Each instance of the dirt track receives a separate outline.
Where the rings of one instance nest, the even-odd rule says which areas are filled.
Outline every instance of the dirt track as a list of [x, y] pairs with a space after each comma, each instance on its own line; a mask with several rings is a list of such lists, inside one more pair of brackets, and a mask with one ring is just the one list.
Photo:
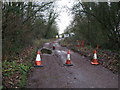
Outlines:
[[[118, 77], [117, 75], [112, 73], [112, 72], [105, 68], [100, 65], [96, 66], [90, 64], [90, 61], [86, 58], [82, 56], [81, 56], [77, 53], [75, 53], [71, 51], [71, 61], [73, 65], [74, 66], [65, 66], [63, 65], [65, 62], [67, 55], [67, 53], [68, 49], [64, 47], [61, 47], [58, 43], [59, 40], [57, 40], [55, 44], [56, 46], [56, 50], [53, 50], [53, 54], [49, 55], [44, 55], [46, 54], [41, 55], [42, 61], [42, 63], [44, 67], [36, 68], [33, 69], [28, 78], [28, 82], [26, 87], [29, 88], [118, 88]], [[51, 43], [45, 43], [44, 47], [47, 48], [51, 49], [50, 44]]]

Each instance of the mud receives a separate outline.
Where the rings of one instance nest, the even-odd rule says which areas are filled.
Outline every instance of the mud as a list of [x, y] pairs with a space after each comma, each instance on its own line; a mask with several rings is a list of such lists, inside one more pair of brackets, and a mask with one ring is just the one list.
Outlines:
[[112, 73], [112, 72], [105, 68], [100, 65], [95, 66], [90, 64], [90, 60], [87, 60], [89, 59], [83, 56], [81, 56], [77, 53], [73, 53], [75, 52], [71, 51], [71, 64], [72, 62], [73, 66], [66, 66], [62, 65], [65, 63], [67, 57], [67, 53], [68, 49], [64, 47], [61, 47], [58, 43], [59, 40], [58, 40], [54, 42], [55, 46], [55, 50], [52, 50], [52, 43], [46, 43], [44, 44], [44, 48], [48, 48], [54, 52], [50, 55], [43, 54], [41, 55], [42, 61], [42, 63], [43, 67], [39, 68], [33, 68], [33, 69], [28, 78], [28, 82], [26, 87], [29, 88], [118, 88], [118, 75]]

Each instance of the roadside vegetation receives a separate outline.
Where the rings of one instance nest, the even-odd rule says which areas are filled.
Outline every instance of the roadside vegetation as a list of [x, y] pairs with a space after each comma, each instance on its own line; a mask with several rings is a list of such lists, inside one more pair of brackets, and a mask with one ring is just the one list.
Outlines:
[[[84, 48], [82, 45], [82, 41], [84, 40], [77, 39], [74, 37], [70, 37], [72, 38], [65, 38], [64, 40], [60, 41], [60, 44], [62, 47], [66, 47], [71, 50], [75, 52], [80, 54], [82, 56], [88, 58], [89, 62], [91, 62], [93, 58], [94, 52], [93, 54], [94, 50], [97, 50], [97, 57], [99, 64], [108, 69], [112, 71], [113, 73], [118, 74], [119, 70], [119, 65], [120, 55], [120, 51], [113, 50], [109, 49], [104, 49], [100, 47], [93, 47], [90, 45], [85, 41], [84, 42]], [[77, 41], [80, 41], [79, 45], [81, 46], [79, 47], [77, 47], [78, 43]]]
[[[54, 12], [54, 2], [41, 2], [37, 3], [29, 2], [8, 2], [3, 0], [2, 5], [2, 69], [3, 81], [2, 79], [3, 88], [24, 88], [26, 84], [27, 77], [29, 70], [31, 70], [33, 66], [33, 62], [35, 59], [36, 53], [38, 49], [42, 47], [42, 45], [46, 42], [54, 41], [55, 36], [59, 33], [57, 28], [56, 21], [55, 21], [59, 14]], [[90, 61], [93, 57], [93, 51], [98, 45], [97, 51], [98, 59], [100, 63], [101, 64], [105, 67], [111, 69], [114, 73], [118, 72], [118, 68], [119, 64], [118, 63], [120, 59], [120, 47], [119, 49], [120, 43], [120, 2], [109, 2], [111, 3], [105, 2], [104, 3], [98, 2], [97, 3], [91, 2], [86, 3], [84, 2], [76, 2], [76, 3], [71, 10], [73, 15], [74, 15], [74, 19], [71, 23], [71, 25], [67, 27], [65, 33], [74, 33], [75, 35], [76, 36], [70, 38], [66, 38], [65, 40], [60, 42], [62, 46], [66, 46], [74, 51], [79, 53], [84, 56], [89, 58]], [[80, 41], [80, 42], [84, 40], [85, 44], [85, 47], [76, 47], [76, 40]]]
[[42, 47], [45, 42], [49, 42], [55, 40], [53, 39], [43, 39], [39, 40], [35, 40], [34, 43], [34, 45], [33, 46], [24, 48], [23, 51], [22, 50], [18, 56], [13, 56], [4, 58], [4, 61], [2, 63], [2, 71], [3, 79], [2, 84], [3, 82], [3, 88], [24, 88], [26, 84], [27, 80], [27, 77], [29, 72], [34, 66], [35, 59], [37, 52], [37, 51], [39, 48], [43, 48]]
[[[120, 2], [77, 2], [73, 7], [71, 10], [74, 17], [74, 18], [70, 25], [67, 27], [65, 32], [66, 34], [73, 33], [75, 34], [75, 36], [70, 38], [67, 38], [63, 41], [61, 43], [62, 46], [65, 46], [79, 53], [84, 56], [89, 58], [90, 61], [93, 57], [93, 50], [97, 50], [98, 59], [100, 63], [101, 64], [105, 67], [108, 68], [114, 72], [118, 72], [119, 63], [118, 63], [120, 59]], [[77, 40], [80, 41], [80, 45], [83, 40], [85, 43], [85, 47], [76, 47], [77, 43]]]
[[36, 54], [38, 49], [41, 48], [44, 43], [47, 42], [53, 41], [55, 39], [53, 39], [58, 32], [56, 25], [55, 19], [57, 18], [57, 14], [54, 12], [53, 7], [53, 2], [42, 2], [38, 3], [28, 2], [2, 2], [2, 29], [3, 27], [2, 36], [2, 41], [3, 45], [2, 50], [2, 74], [3, 75], [2, 79], [3, 88], [24, 88], [26, 84], [28, 74], [29, 70], [31, 70], [34, 64], [33, 64], [35, 60]]
[[90, 45], [93, 47], [96, 47], [94, 46], [99, 45], [101, 48], [106, 49], [120, 50], [119, 45], [120, 47], [120, 2], [88, 2], [79, 2], [75, 4], [71, 10], [73, 15], [74, 15], [74, 18], [70, 25], [67, 27], [65, 33], [71, 33], [71, 32], [75, 33], [75, 38], [79, 40], [84, 40]]

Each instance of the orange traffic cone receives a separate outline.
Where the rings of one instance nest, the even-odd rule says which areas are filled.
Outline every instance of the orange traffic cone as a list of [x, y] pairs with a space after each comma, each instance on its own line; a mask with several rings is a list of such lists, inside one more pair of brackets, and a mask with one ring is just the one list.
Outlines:
[[35, 67], [43, 67], [41, 64], [41, 62], [40, 51], [38, 50], [35, 63]]
[[67, 55], [67, 59], [65, 64], [63, 65], [68, 66], [73, 66], [73, 64], [71, 64], [70, 57], [70, 50], [68, 50]]
[[97, 59], [97, 55], [96, 52], [98, 51], [94, 50], [94, 54], [93, 59], [91, 63], [91, 64], [96, 65], [98, 65], [99, 64]]
[[80, 47], [80, 41], [77, 40], [77, 44], [76, 47]]
[[84, 47], [84, 41], [82, 41], [82, 47]]

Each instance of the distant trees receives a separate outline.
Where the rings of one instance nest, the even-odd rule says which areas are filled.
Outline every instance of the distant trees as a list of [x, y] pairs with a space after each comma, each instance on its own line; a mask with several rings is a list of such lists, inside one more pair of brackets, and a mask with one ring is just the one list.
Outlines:
[[[25, 46], [29, 44], [30, 45], [31, 45], [33, 40], [37, 39], [46, 38], [51, 38], [56, 35], [57, 31], [56, 24], [55, 25], [56, 13], [55, 15], [54, 11], [48, 12], [47, 11], [51, 9], [53, 6], [53, 2], [41, 2], [37, 3], [33, 2], [2, 2], [2, 32], [3, 50], [3, 55], [4, 53], [9, 54], [7, 53], [12, 54], [17, 51], [18, 51]], [[47, 18], [48, 17], [50, 18]]]
[[76, 3], [72, 9], [72, 13], [76, 16], [74, 16], [74, 21], [72, 22], [72, 26], [70, 30], [76, 33], [77, 37], [80, 38], [86, 39], [86, 41], [90, 44], [94, 46], [98, 44], [105, 48], [109, 48], [118, 49], [120, 45], [120, 2], [88, 2], [78, 2], [77, 5]]
[[[53, 12], [53, 11], [50, 11], [49, 16], [48, 16], [48, 22], [47, 22], [47, 31], [45, 35], [46, 38], [50, 38], [53, 37], [53, 35], [56, 35], [57, 34], [57, 31], [56, 31], [57, 27], [55, 26], [55, 20], [57, 17], [56, 13]], [[52, 35], [52, 34], [54, 34]]]

